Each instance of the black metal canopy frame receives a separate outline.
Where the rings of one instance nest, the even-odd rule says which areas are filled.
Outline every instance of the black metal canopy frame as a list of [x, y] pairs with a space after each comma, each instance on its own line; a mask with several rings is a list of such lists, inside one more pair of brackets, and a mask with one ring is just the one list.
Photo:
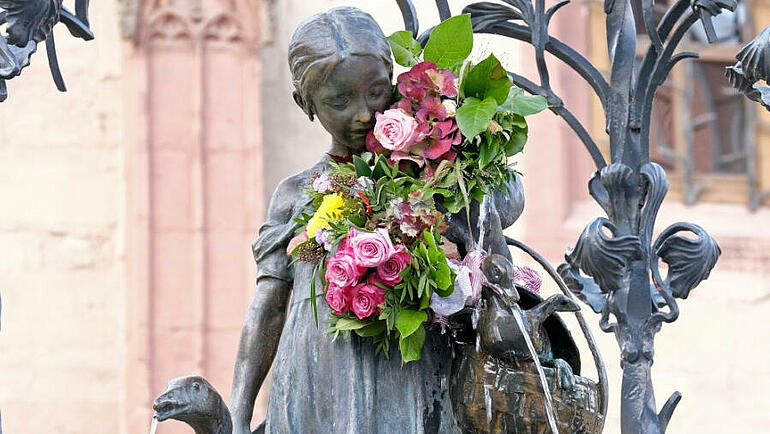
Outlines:
[[70, 12], [63, 4], [63, 0], [0, 0], [0, 25], [7, 24], [5, 35], [0, 36], [0, 103], [8, 97], [6, 81], [19, 76], [24, 68], [29, 65], [31, 55], [36, 52], [38, 44], [45, 41], [47, 55], [52, 76], [57, 88], [63, 92], [67, 90], [58, 63], [53, 32], [53, 28], [58, 22], [64, 23], [72, 35], [87, 41], [95, 38], [89, 26], [88, 15], [89, 0], [75, 0], [75, 13]]
[[[603, 331], [614, 333], [622, 351], [621, 433], [663, 433], [682, 394], [674, 392], [658, 412], [651, 379], [655, 336], [663, 324], [675, 321], [680, 313], [675, 299], [686, 299], [692, 289], [708, 276], [721, 252], [715, 240], [700, 226], [690, 223], [675, 223], [664, 230], [653, 243], [652, 237], [656, 216], [669, 186], [663, 167], [650, 161], [649, 149], [650, 123], [654, 95], [676, 63], [683, 59], [698, 57], [696, 52], [676, 52], [677, 47], [693, 25], [700, 21], [710, 42], [717, 41], [711, 19], [726, 9], [733, 10], [737, 5], [735, 0], [676, 0], [657, 24], [653, 18], [653, 0], [641, 0], [641, 17], [650, 40], [649, 47], [639, 66], [635, 65], [637, 33], [631, 0], [605, 0], [607, 44], [611, 66], [608, 82], [596, 67], [571, 47], [548, 34], [549, 19], [570, 0], [563, 0], [546, 9], [544, 0], [501, 0], [501, 3], [481, 2], [470, 4], [462, 12], [471, 14], [474, 32], [502, 35], [534, 46], [539, 83], [509, 71], [513, 83], [530, 93], [545, 96], [552, 112], [563, 119], [581, 140], [598, 169], [587, 184], [591, 195], [608, 214], [588, 224], [574, 247], [568, 250], [558, 272], [570, 290], [600, 315], [600, 326]], [[601, 100], [610, 142], [610, 163], [606, 162], [594, 140], [551, 87], [545, 59], [547, 51], [581, 76]], [[730, 83], [742, 93], [770, 110], [770, 88], [758, 82], [767, 82], [770, 74], [770, 31], [768, 27], [736, 55], [737, 63], [725, 70]], [[411, 0], [397, 0], [406, 28], [424, 45], [432, 29], [420, 34], [416, 11]], [[442, 21], [452, 16], [447, 0], [435, 0]], [[660, 260], [669, 265], [666, 277], [662, 278], [659, 269]]]

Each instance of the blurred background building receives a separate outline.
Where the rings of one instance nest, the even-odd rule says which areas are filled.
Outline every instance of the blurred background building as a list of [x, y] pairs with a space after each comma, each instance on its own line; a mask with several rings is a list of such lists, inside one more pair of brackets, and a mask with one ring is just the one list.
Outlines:
[[[280, 179], [312, 165], [330, 144], [319, 123], [311, 123], [293, 103], [286, 55], [288, 40], [295, 26], [310, 14], [343, 4], [356, 5], [377, 17], [387, 35], [404, 27], [394, 1], [337, 0], [104, 0], [91, 4], [92, 26], [98, 38], [89, 44], [68, 37], [63, 26], [56, 28], [61, 67], [71, 92], [57, 93], [41, 52], [21, 77], [9, 83], [10, 100], [0, 105], [0, 289], [3, 299], [3, 326], [0, 335], [0, 405], [5, 433], [145, 433], [150, 426], [152, 400], [172, 377], [196, 373], [207, 377], [227, 398], [241, 324], [254, 289], [255, 269], [250, 250], [272, 191]], [[770, 118], [730, 90], [721, 72], [739, 46], [770, 21], [770, 0], [754, 0], [720, 24], [723, 42], [706, 48], [698, 31], [693, 32], [687, 45], [704, 52], [700, 60], [679, 64], [655, 104], [652, 154], [669, 172], [672, 190], [662, 209], [658, 229], [682, 218], [703, 225], [719, 242], [724, 253], [711, 276], [682, 307], [682, 316], [658, 336], [654, 378], [659, 405], [676, 389], [685, 395], [669, 427], [673, 433], [765, 432], [770, 424], [766, 390], [770, 389], [770, 323], [766, 319], [770, 305]], [[557, 117], [546, 112], [531, 118], [529, 144], [517, 162], [527, 190], [526, 212], [511, 232], [556, 263], [590, 220], [602, 213], [588, 197], [586, 183], [593, 170], [587, 153]], [[550, 30], [601, 66], [607, 66], [602, 1], [581, 0], [558, 12]], [[596, 137], [603, 137], [604, 122], [599, 106], [581, 80], [554, 61], [550, 65], [555, 89]], [[612, 337], [598, 330], [598, 317], [586, 312], [607, 363], [613, 394], [605, 433], [618, 433], [620, 374], [618, 348]], [[475, 56], [494, 51], [510, 70], [533, 73], [532, 50], [502, 38], [478, 37]], [[439, 21], [433, 1], [416, 1], [423, 29]], [[185, 426], [165, 421], [157, 431], [164, 434], [190, 432]], [[466, 2], [450, 1], [456, 14]]]

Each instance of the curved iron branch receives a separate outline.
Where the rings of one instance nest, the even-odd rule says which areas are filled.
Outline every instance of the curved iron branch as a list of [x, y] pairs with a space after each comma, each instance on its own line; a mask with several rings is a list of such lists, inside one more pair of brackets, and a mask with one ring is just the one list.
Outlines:
[[[576, 51], [556, 38], [550, 36], [544, 46], [545, 50], [563, 62], [582, 77], [592, 88], [602, 103], [606, 115], [607, 111], [606, 104], [610, 92], [608, 83], [600, 72], [584, 57]], [[479, 30], [479, 33], [485, 33], [496, 34], [525, 42], [531, 44], [533, 43], [532, 32], [528, 27], [513, 23], [506, 22], [504, 23], [499, 23], [486, 29]]]
[[552, 91], [539, 86], [527, 78], [517, 74], [508, 72], [514, 84], [531, 94], [544, 96], [548, 102], [549, 108], [554, 114], [562, 118], [578, 136], [591, 156], [598, 171], [607, 165], [601, 152], [591, 136], [585, 128], [580, 122], [564, 105], [562, 100]]
[[[663, 51], [653, 44], [649, 47], [645, 56], [637, 73], [637, 86], [634, 98], [634, 108], [631, 116], [632, 128], [639, 128], [641, 118], [641, 114], [645, 102], [652, 71], [658, 58], [658, 54]], [[667, 39], [670, 32], [675, 24], [688, 9], [691, 0], [678, 0], [666, 13], [660, 22], [657, 29], [657, 33], [662, 40]]]
[[404, 22], [405, 29], [411, 32], [413, 37], [417, 38], [419, 30], [419, 24], [416, 11], [414, 6], [411, 0], [396, 0], [398, 6], [401, 12]]
[[[645, 161], [649, 161], [649, 135], [651, 120], [651, 114], [654, 97], [658, 87], [664, 82], [674, 63], [685, 57], [679, 56], [672, 59], [673, 53], [689, 29], [699, 18], [697, 14], [690, 12], [685, 18], [682, 23], [675, 31], [670, 40], [666, 45], [664, 50], [658, 58], [650, 75], [649, 83], [644, 98], [641, 116], [640, 134], [641, 148]], [[695, 53], [687, 53], [686, 57], [694, 57], [690, 55]]]
[[451, 17], [451, 12], [447, 2], [447, 0], [435, 0], [436, 5], [439, 15], [440, 19], [442, 22]]

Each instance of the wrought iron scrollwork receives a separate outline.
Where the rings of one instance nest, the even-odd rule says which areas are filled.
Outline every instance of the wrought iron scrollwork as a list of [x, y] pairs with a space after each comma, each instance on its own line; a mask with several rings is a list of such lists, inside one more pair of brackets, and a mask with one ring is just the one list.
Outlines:
[[38, 43], [45, 42], [50, 69], [54, 82], [60, 91], [66, 91], [66, 86], [59, 68], [54, 39], [53, 28], [57, 23], [64, 23], [71, 34], [84, 40], [90, 40], [95, 37], [90, 29], [87, 15], [89, 0], [75, 0], [75, 13], [70, 12], [63, 4], [63, 0], [0, 0], [0, 8], [4, 10], [0, 15], [0, 25], [6, 24], [6, 35], [0, 38], [0, 103], [7, 98], [7, 80], [17, 77], [30, 62], [30, 57], [36, 52]]
[[[676, 298], [684, 299], [695, 286], [708, 276], [720, 254], [718, 244], [701, 227], [688, 223], [678, 223], [667, 228], [653, 244], [652, 239], [657, 213], [668, 190], [668, 183], [663, 167], [649, 161], [650, 120], [656, 91], [665, 81], [674, 65], [684, 59], [697, 57], [697, 53], [676, 51], [690, 28], [700, 21], [710, 43], [717, 39], [710, 19], [723, 11], [736, 9], [736, 0], [676, 0], [655, 24], [652, 0], [641, 0], [640, 18], [651, 41], [640, 64], [636, 62], [637, 37], [636, 18], [630, 0], [605, 0], [608, 52], [611, 63], [609, 81], [583, 56], [548, 33], [549, 20], [568, 2], [562, 1], [546, 10], [544, 0], [501, 0], [501, 3], [481, 2], [469, 4], [462, 12], [470, 14], [475, 32], [502, 35], [534, 46], [539, 83], [516, 73], [508, 72], [514, 83], [526, 91], [546, 97], [551, 111], [563, 119], [581, 140], [596, 165], [597, 171], [589, 183], [589, 192], [608, 214], [587, 225], [573, 249], [568, 250], [558, 272], [567, 287], [600, 315], [601, 330], [614, 333], [621, 349], [623, 371], [621, 417], [621, 433], [664, 433], [681, 395], [676, 391], [657, 412], [650, 372], [654, 353], [654, 336], [663, 324], [675, 321], [680, 316]], [[601, 101], [610, 143], [610, 165], [605, 159], [593, 139], [551, 87], [545, 60], [545, 53], [553, 55], [582, 77]], [[770, 109], [770, 88], [757, 82], [769, 79], [770, 30], [765, 30], [737, 55], [738, 63], [726, 71], [730, 82], [750, 98]], [[419, 34], [414, 7], [409, 0], [398, 0], [407, 29]], [[446, 0], [436, 0], [442, 21], [450, 15]], [[658, 265], [661, 260], [669, 265], [667, 276], [662, 279]], [[419, 35], [421, 42], [427, 41], [431, 29]], [[696, 238], [680, 236], [679, 232], [691, 232]]]

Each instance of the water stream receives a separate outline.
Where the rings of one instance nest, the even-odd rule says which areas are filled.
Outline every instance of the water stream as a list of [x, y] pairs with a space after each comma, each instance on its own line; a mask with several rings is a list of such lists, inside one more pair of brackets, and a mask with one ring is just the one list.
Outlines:
[[[537, 369], [541, 385], [545, 398], [545, 408], [549, 425], [553, 434], [559, 434], [558, 428], [553, 408], [553, 402], [548, 383], [538, 357], [522, 319], [520, 308], [517, 304], [510, 304], [509, 307], [515, 319], [520, 332], [524, 338], [530, 354]], [[480, 206], [478, 220], [476, 224], [479, 234], [478, 239], [475, 244], [476, 250], [484, 252], [485, 225], [488, 212], [492, 205], [489, 196], [485, 195]], [[490, 423], [492, 418], [491, 409], [491, 399], [486, 384], [485, 387], [485, 404], [487, 412], [487, 418]], [[475, 330], [478, 319], [478, 313], [481, 303], [478, 304], [472, 316], [473, 329]], [[476, 347], [477, 353], [480, 348], [480, 337], [477, 333]], [[496, 339], [499, 335], [499, 330], [497, 330]]]
[[490, 206], [490, 201], [489, 196], [485, 195], [479, 209], [479, 215], [477, 223], [477, 227], [479, 232], [478, 240], [476, 242], [476, 250], [484, 252], [485, 225], [486, 217], [488, 213], [488, 209]]
[[153, 417], [151, 425], [149, 434], [155, 434], [158, 424], [158, 419], [155, 417]]
[[514, 317], [521, 333], [523, 336], [538, 372], [546, 403], [546, 411], [552, 434], [559, 434], [558, 428], [554, 414], [552, 397], [550, 391], [543, 369], [528, 333], [524, 325], [518, 305], [510, 305], [510, 310]]

